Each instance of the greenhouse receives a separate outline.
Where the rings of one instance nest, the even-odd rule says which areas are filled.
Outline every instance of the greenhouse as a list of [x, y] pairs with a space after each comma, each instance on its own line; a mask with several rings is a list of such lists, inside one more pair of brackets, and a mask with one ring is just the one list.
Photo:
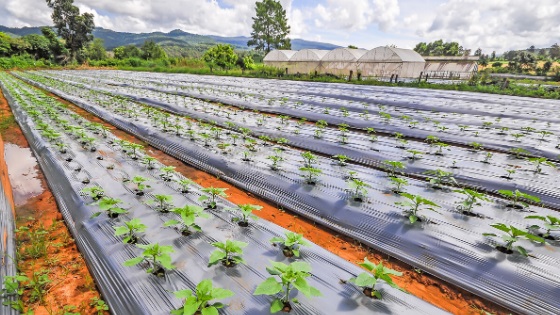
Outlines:
[[425, 56], [426, 64], [424, 70], [424, 74], [428, 74], [429, 78], [454, 79], [469, 79], [478, 69], [478, 57], [476, 56], [457, 57], [451, 56]]
[[354, 74], [358, 72], [357, 61], [368, 51], [364, 49], [338, 48], [328, 52], [322, 59], [321, 65], [320, 72], [330, 74], [346, 76], [351, 74], [351, 70]]
[[308, 74], [309, 73], [319, 72], [320, 70], [322, 58], [330, 51], [327, 50], [305, 49], [297, 52], [290, 58], [289, 67], [289, 72], [294, 73]]
[[289, 50], [273, 50], [267, 54], [263, 60], [266, 65], [278, 68], [286, 68], [288, 67], [288, 63], [293, 55], [297, 53], [297, 51]]
[[363, 77], [392, 78], [392, 77], [405, 78], [418, 78], [423, 71], [425, 66], [425, 60], [416, 52], [412, 50], [389, 47], [378, 47], [365, 53], [358, 61], [358, 68]]

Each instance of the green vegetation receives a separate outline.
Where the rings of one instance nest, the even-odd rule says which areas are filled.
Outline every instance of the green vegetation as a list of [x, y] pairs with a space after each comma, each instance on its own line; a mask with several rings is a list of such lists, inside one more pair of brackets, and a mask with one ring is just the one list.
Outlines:
[[375, 290], [375, 286], [379, 280], [382, 280], [392, 287], [397, 289], [402, 290], [399, 286], [394, 283], [390, 275], [398, 276], [402, 276], [402, 273], [392, 269], [383, 266], [383, 263], [381, 262], [377, 265], [371, 262], [365, 257], [363, 263], [359, 265], [365, 268], [370, 272], [364, 272], [354, 278], [349, 279], [348, 281], [355, 284], [357, 286], [363, 288], [363, 292], [366, 296], [371, 297], [375, 297], [382, 300], [381, 292]]
[[287, 37], [290, 32], [290, 28], [286, 16], [286, 10], [284, 9], [279, 1], [271, 0], [264, 0], [260, 2], [256, 2], [256, 17], [253, 18], [253, 23], [252, 27], [251, 40], [248, 41], [247, 46], [255, 46], [255, 50], [260, 51], [264, 51], [265, 54], [269, 52], [273, 49], [291, 49], [291, 40]]
[[184, 300], [183, 306], [177, 310], [170, 311], [172, 315], [188, 315], [201, 314], [205, 315], [218, 314], [218, 309], [225, 307], [222, 303], [209, 304], [210, 301], [224, 299], [235, 295], [232, 291], [225, 289], [214, 287], [211, 280], [207, 279], [202, 281], [197, 285], [195, 295], [191, 290], [187, 289], [173, 292], [177, 298]]

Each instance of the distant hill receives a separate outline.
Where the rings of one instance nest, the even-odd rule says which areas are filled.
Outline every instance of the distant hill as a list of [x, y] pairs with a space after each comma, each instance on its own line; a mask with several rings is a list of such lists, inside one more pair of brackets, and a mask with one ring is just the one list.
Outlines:
[[[95, 37], [103, 39], [107, 50], [111, 50], [118, 46], [131, 45], [141, 46], [147, 40], [151, 40], [163, 46], [167, 53], [172, 56], [196, 57], [201, 55], [207, 48], [218, 43], [225, 43], [230, 44], [239, 50], [248, 50], [246, 45], [249, 38], [241, 36], [233, 37], [208, 36], [189, 33], [181, 30], [174, 30], [168, 33], [159, 32], [145, 33], [136, 33], [118, 32], [111, 30], [98, 27], [93, 32]], [[292, 42], [292, 49], [296, 50], [307, 49], [324, 49], [328, 50], [340, 47], [336, 45], [299, 39], [294, 39]], [[34, 27], [12, 28], [0, 25], [0, 32], [7, 33], [12, 36], [23, 36], [31, 34], [41, 34], [40, 27]]]

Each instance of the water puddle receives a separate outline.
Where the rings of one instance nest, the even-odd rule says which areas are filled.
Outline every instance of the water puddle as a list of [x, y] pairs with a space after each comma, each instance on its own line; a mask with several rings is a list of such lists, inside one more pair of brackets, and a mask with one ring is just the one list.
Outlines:
[[43, 188], [40, 181], [37, 177], [38, 173], [38, 165], [29, 148], [23, 148], [10, 143], [5, 143], [5, 158], [8, 168], [8, 172], [13, 192], [14, 202], [16, 206], [20, 206], [26, 203], [28, 199], [37, 196], [43, 192]]

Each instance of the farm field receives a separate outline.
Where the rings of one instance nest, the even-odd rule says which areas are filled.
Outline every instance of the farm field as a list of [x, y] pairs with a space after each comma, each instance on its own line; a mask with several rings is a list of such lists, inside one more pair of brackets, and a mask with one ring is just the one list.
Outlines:
[[[233, 203], [226, 199], [228, 191], [215, 187], [203, 187], [166, 164], [150, 157], [144, 147], [148, 145], [257, 197], [424, 272], [517, 314], [560, 314], [560, 251], [560, 189], [556, 181], [560, 161], [558, 101], [456, 92], [205, 76], [86, 70], [0, 73], [0, 84], [17, 121], [31, 145], [68, 226], [113, 314], [166, 314], [191, 307], [180, 303], [200, 283], [208, 291], [210, 278], [213, 286], [232, 291], [216, 290], [224, 314], [262, 314], [288, 307], [293, 314], [395, 314], [443, 314], [447, 312], [393, 286], [388, 275], [369, 283], [361, 268], [308, 241], [294, 257], [285, 257], [281, 239], [288, 231], [267, 220], [253, 220], [260, 207]], [[289, 303], [275, 279], [289, 264], [303, 275], [286, 295], [298, 301]], [[101, 123], [96, 123], [45, 92], [53, 94], [144, 142], [144, 146], [126, 140]], [[363, 292], [380, 293], [374, 298], [366, 297]]]

